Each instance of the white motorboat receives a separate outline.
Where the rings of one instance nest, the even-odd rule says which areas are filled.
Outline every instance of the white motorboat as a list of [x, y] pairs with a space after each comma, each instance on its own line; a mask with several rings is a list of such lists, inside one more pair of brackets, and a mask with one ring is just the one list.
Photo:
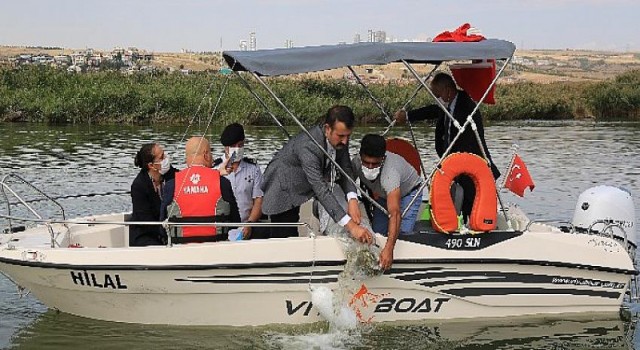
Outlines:
[[[2, 214], [10, 222], [5, 234], [0, 234], [0, 271], [18, 286], [31, 292], [48, 307], [83, 317], [120, 322], [185, 325], [248, 325], [309, 323], [323, 320], [313, 302], [309, 290], [320, 286], [342, 291], [345, 304], [361, 322], [436, 320], [576, 313], [617, 313], [625, 299], [636, 295], [634, 209], [630, 194], [614, 187], [598, 187], [581, 197], [573, 223], [563, 226], [531, 221], [517, 206], [500, 207], [496, 228], [488, 232], [463, 232], [441, 233], [423, 228], [419, 234], [401, 237], [395, 246], [393, 267], [383, 274], [368, 273], [344, 274], [345, 264], [360, 260], [359, 271], [372, 266], [364, 249], [345, 243], [345, 239], [320, 235], [307, 223], [291, 223], [300, 227], [301, 237], [274, 239], [142, 247], [129, 247], [127, 214], [100, 215], [73, 219], [43, 219], [12, 187], [12, 182], [25, 183], [18, 175], [5, 176], [0, 183], [8, 208], [15, 199], [37, 217], [33, 220]], [[497, 40], [487, 40], [476, 43], [409, 43], [348, 45], [248, 52], [226, 52], [224, 57], [234, 71], [250, 71], [262, 84], [261, 76], [290, 74], [363, 64], [410, 63], [439, 63], [452, 60], [490, 59], [509, 60], [516, 48], [510, 42]], [[30, 221], [41, 224], [19, 232], [14, 225], [15, 221]], [[376, 245], [383, 246], [386, 238], [376, 234]]]

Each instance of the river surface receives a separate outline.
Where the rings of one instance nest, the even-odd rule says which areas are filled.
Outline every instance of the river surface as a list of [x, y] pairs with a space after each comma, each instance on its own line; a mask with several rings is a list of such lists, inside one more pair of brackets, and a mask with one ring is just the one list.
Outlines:
[[[376, 325], [350, 332], [333, 332], [324, 324], [289, 327], [178, 327], [135, 325], [90, 320], [50, 311], [30, 295], [21, 297], [12, 283], [0, 274], [0, 348], [41, 349], [93, 348], [100, 349], [355, 349], [623, 349], [640, 348], [640, 336], [636, 330], [636, 317], [624, 321], [616, 317], [587, 316], [566, 318], [531, 318], [437, 323]], [[125, 194], [138, 171], [133, 165], [133, 157], [143, 143], [157, 141], [164, 145], [176, 166], [183, 167], [183, 129], [121, 126], [52, 126], [25, 124], [0, 124], [0, 174], [16, 173], [59, 200], [69, 217], [131, 210], [130, 197]], [[640, 123], [552, 122], [522, 122], [488, 125], [484, 132], [494, 160], [504, 174], [515, 143], [535, 182], [535, 189], [521, 198], [503, 190], [500, 195], [505, 203], [517, 203], [531, 218], [571, 221], [579, 193], [600, 183], [622, 187], [633, 193], [636, 203], [636, 218], [640, 218]], [[263, 170], [271, 157], [284, 143], [283, 133], [277, 128], [252, 128], [247, 130], [246, 154], [257, 159]], [[428, 170], [436, 160], [433, 144], [433, 129], [427, 125], [415, 129], [418, 145]], [[361, 136], [366, 132], [379, 132], [380, 128], [356, 128], [351, 146], [351, 154], [356, 154]], [[218, 142], [220, 129], [210, 131], [214, 152], [223, 152]], [[407, 129], [395, 128], [390, 134], [409, 138]], [[188, 134], [198, 134], [201, 127], [195, 126]], [[55, 212], [55, 208], [45, 206], [43, 213]], [[628, 306], [634, 311], [640, 308], [633, 304]]]

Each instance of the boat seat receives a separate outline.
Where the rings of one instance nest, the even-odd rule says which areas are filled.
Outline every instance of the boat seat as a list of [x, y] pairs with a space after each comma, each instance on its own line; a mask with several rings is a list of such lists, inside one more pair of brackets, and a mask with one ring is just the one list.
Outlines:
[[[196, 243], [211, 242], [224, 241], [228, 240], [228, 233], [231, 228], [229, 227], [217, 227], [217, 233], [213, 235], [200, 236], [182, 237], [181, 226], [170, 226], [168, 232], [171, 236], [172, 243]], [[228, 215], [218, 215], [216, 216], [192, 217], [178, 217], [174, 216], [169, 218], [167, 222], [174, 223], [224, 223], [228, 222]]]

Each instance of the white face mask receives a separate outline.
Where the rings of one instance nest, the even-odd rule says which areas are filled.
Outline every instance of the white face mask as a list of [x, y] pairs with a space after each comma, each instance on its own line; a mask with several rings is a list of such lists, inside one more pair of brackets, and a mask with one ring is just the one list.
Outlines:
[[244, 152], [244, 147], [229, 147], [229, 157], [234, 157], [233, 162], [238, 162], [243, 158]]
[[373, 168], [371, 169], [364, 166], [362, 166], [361, 169], [364, 176], [367, 180], [372, 181], [376, 179], [379, 175], [381, 170], [381, 166], [379, 167]]
[[171, 166], [170, 158], [168, 154], [165, 154], [164, 159], [159, 163], [161, 164], [161, 168], [158, 172], [162, 175], [166, 174], [169, 170]]

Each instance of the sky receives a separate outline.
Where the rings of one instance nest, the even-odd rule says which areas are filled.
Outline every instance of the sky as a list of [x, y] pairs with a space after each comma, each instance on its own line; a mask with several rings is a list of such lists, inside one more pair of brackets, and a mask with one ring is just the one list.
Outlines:
[[284, 46], [286, 40], [292, 40], [294, 46], [304, 46], [334, 44], [341, 42], [352, 43], [357, 32], [365, 42], [368, 30], [384, 30], [387, 35], [400, 41], [411, 40], [426, 40], [445, 30], [453, 30], [464, 23], [469, 23], [486, 37], [509, 40], [522, 49], [580, 49], [640, 52], [640, 0], [457, 0], [443, 1], [421, 0], [243, 0], [224, 1], [209, 0], [0, 0], [0, 45], [33, 46], [48, 46], [81, 49], [90, 48], [109, 50], [115, 47], [132, 47], [157, 52], [238, 50], [240, 41], [249, 39], [249, 32], [255, 32], [258, 49], [278, 48]]

